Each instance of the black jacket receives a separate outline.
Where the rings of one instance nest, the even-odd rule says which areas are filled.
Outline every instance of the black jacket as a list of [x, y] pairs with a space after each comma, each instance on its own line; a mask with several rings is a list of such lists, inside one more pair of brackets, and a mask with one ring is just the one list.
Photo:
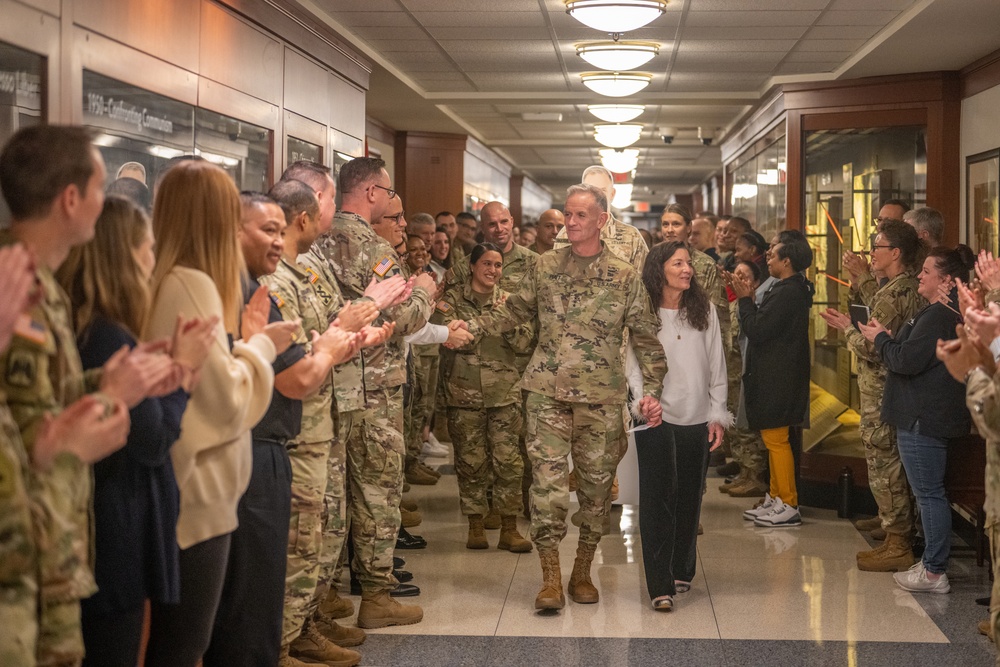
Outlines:
[[937, 303], [928, 306], [907, 322], [892, 336], [882, 332], [875, 338], [875, 347], [889, 371], [884, 390], [881, 417], [883, 421], [903, 429], [912, 430], [919, 419], [919, 433], [933, 437], [949, 438], [967, 435], [970, 431], [970, 416], [965, 405], [965, 387], [951, 377], [943, 363], [936, 356], [936, 344], [938, 339], [955, 339], [959, 316], [944, 305]]
[[748, 342], [743, 375], [747, 420], [752, 430], [768, 429], [801, 424], [808, 413], [809, 404], [810, 358], [810, 346], [808, 332], [813, 286], [802, 274], [797, 274], [777, 282], [765, 294], [758, 306], [751, 297], [741, 298], [738, 303], [740, 327]]

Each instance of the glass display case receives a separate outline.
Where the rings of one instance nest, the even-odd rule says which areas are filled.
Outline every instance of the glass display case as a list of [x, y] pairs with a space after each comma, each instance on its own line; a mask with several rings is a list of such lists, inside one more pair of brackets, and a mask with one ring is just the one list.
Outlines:
[[729, 176], [728, 182], [731, 183], [730, 208], [732, 215], [746, 218], [756, 230], [768, 241], [779, 231], [785, 228], [786, 183], [787, 179], [786, 143], [783, 124], [769, 133], [746, 150], [728, 166]]
[[813, 424], [804, 433], [804, 449], [816, 447], [837, 454], [864, 457], [864, 452], [857, 426], [859, 404], [854, 355], [847, 347], [843, 334], [828, 327], [818, 314], [830, 306], [846, 313], [851, 300], [850, 275], [843, 269], [842, 258], [846, 250], [866, 255], [870, 249], [870, 238], [876, 229], [875, 221], [882, 202], [888, 199], [900, 199], [915, 207], [924, 205], [926, 196], [926, 130], [921, 127], [891, 127], [809, 131], [804, 138], [804, 232], [814, 252], [814, 262], [807, 275], [815, 285], [812, 323], [814, 350], [812, 377]]
[[967, 244], [976, 252], [986, 250], [997, 256], [1000, 252], [1000, 241], [998, 241], [998, 214], [1000, 214], [1000, 202], [998, 202], [998, 181], [1000, 181], [1000, 148], [967, 158], [966, 234]]
[[[36, 124], [43, 120], [44, 81], [43, 74], [46, 68], [46, 60], [43, 56], [0, 42], [0, 145], [4, 144], [20, 128]], [[7, 223], [9, 216], [9, 208], [0, 196], [0, 228]]]

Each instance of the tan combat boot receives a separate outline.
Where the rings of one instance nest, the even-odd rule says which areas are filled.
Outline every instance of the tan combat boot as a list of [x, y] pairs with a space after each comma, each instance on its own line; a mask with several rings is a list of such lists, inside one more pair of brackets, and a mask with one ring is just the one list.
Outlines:
[[467, 543], [466, 545], [467, 549], [487, 549], [489, 545], [484, 530], [484, 520], [482, 514], [473, 514], [468, 516], [469, 525]]
[[325, 667], [324, 663], [308, 662], [304, 662], [298, 659], [289, 656], [289, 647], [282, 647], [279, 657], [278, 667]]
[[419, 510], [417, 503], [411, 499], [403, 498], [400, 504], [401, 509], [405, 509], [408, 511], [414, 512]]
[[863, 552], [857, 555], [857, 563], [858, 569], [864, 571], [883, 572], [904, 571], [914, 564], [915, 558], [912, 552], [910, 539], [897, 534], [888, 533], [883, 544], [876, 549], [869, 552]]
[[733, 488], [750, 480], [750, 472], [745, 468], [741, 468], [739, 474], [730, 482], [725, 482], [719, 486], [719, 491], [723, 493], [730, 493]]
[[329, 641], [343, 648], [359, 646], [366, 640], [366, 633], [360, 628], [343, 626], [339, 624], [332, 618], [323, 614], [321, 610], [318, 609], [313, 619], [316, 629]]
[[756, 498], [763, 497], [769, 489], [768, 485], [757, 478], [755, 474], [750, 473], [744, 481], [738, 484], [734, 482], [728, 492], [731, 497], [744, 498]]
[[539, 551], [544, 584], [535, 599], [535, 609], [544, 610], [555, 610], [562, 609], [565, 605], [565, 598], [563, 593], [558, 551]]
[[375, 593], [363, 595], [358, 615], [357, 624], [359, 628], [374, 629], [391, 626], [415, 624], [421, 621], [423, 616], [422, 608], [416, 605], [404, 605], [399, 603], [389, 595], [388, 589]]
[[290, 655], [296, 658], [322, 663], [334, 667], [352, 667], [360, 662], [361, 656], [358, 652], [340, 647], [327, 640], [318, 630], [312, 622], [307, 622], [298, 638], [292, 642], [289, 651]]
[[400, 506], [401, 522], [402, 527], [409, 528], [419, 526], [422, 522], [422, 514], [418, 511], [410, 511]]
[[418, 460], [417, 465], [427, 474], [438, 480], [442, 476], [440, 472], [434, 468], [433, 468]]
[[980, 621], [977, 625], [977, 629], [980, 634], [987, 636], [992, 643], [994, 640], [994, 634], [990, 619], [988, 618]]
[[484, 518], [484, 528], [487, 530], [496, 530], [500, 528], [502, 524], [501, 517], [498, 512], [497, 512], [491, 508], [489, 513]]
[[531, 552], [533, 547], [532, 543], [526, 539], [518, 532], [517, 525], [517, 521], [514, 515], [502, 516], [502, 524], [500, 536], [497, 548], [517, 553], [524, 553]]
[[332, 587], [328, 594], [319, 605], [319, 611], [322, 616], [332, 619], [338, 619], [351, 617], [354, 613], [354, 605], [352, 600], [340, 597], [338, 591]]
[[599, 592], [593, 584], [590, 575], [591, 566], [596, 550], [596, 545], [583, 542], [584, 530], [581, 530], [581, 537], [578, 545], [576, 557], [568, 588], [568, 592], [572, 600], [579, 604], [593, 604], [599, 602]]
[[438, 479], [423, 469], [416, 460], [406, 466], [405, 475], [405, 481], [414, 485], [434, 485], [438, 483]]
[[882, 524], [880, 517], [876, 516], [876, 517], [865, 519], [861, 519], [854, 522], [856, 529], [862, 532], [869, 532], [877, 528], [881, 528]]

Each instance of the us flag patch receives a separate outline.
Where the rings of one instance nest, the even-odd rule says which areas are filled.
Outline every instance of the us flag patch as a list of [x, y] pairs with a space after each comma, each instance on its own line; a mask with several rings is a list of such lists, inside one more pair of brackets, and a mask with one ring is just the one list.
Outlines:
[[17, 336], [40, 345], [45, 343], [47, 339], [47, 328], [41, 323], [35, 320], [27, 314], [22, 313], [18, 318], [15, 326], [14, 333]]
[[373, 267], [373, 272], [380, 277], [384, 277], [395, 265], [395, 263], [390, 256], [385, 256]]

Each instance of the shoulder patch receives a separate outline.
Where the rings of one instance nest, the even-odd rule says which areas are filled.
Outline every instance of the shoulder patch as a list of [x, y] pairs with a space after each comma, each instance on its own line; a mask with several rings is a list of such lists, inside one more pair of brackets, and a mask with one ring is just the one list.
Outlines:
[[276, 293], [272, 291], [273, 292], [269, 292], [269, 296], [274, 304], [280, 309], [284, 306], [284, 302], [282, 298]]
[[375, 274], [380, 277], [385, 277], [391, 269], [395, 267], [396, 263], [390, 256], [386, 255], [375, 264], [372, 269]]
[[310, 283], [316, 283], [319, 279], [318, 273], [314, 269], [310, 267], [305, 268]]
[[453, 309], [451, 305], [444, 301], [440, 301], [437, 305], [437, 310], [442, 313], [446, 314], [452, 311]]
[[47, 328], [43, 323], [39, 322], [26, 313], [22, 313], [17, 320], [14, 331], [14, 335], [30, 341], [40, 345], [45, 343], [47, 339]]
[[5, 382], [10, 386], [25, 389], [33, 387], [36, 381], [38, 369], [37, 358], [30, 351], [16, 347], [12, 347], [8, 351], [5, 373]]

